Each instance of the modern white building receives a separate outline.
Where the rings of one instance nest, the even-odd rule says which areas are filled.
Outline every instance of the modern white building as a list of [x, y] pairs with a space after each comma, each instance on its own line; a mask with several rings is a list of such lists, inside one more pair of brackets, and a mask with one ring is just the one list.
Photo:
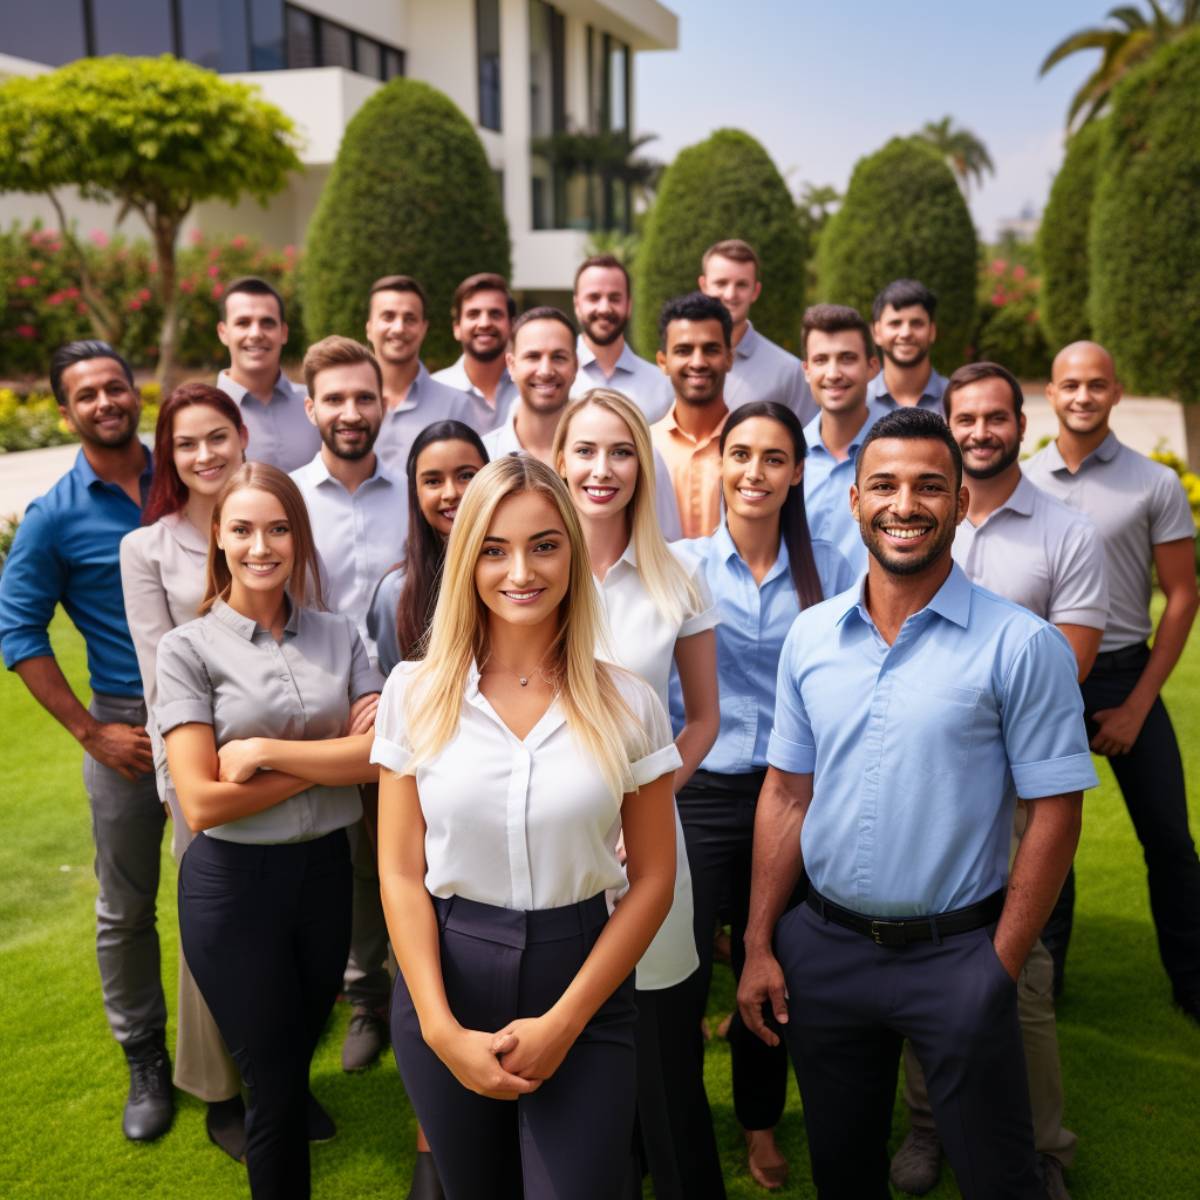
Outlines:
[[[264, 210], [251, 200], [236, 207], [209, 202], [198, 207], [190, 222], [206, 231], [254, 234], [275, 245], [300, 243], [349, 119], [382, 82], [399, 74], [428, 82], [447, 94], [475, 124], [501, 189], [513, 244], [513, 287], [523, 292], [568, 289], [590, 230], [627, 228], [631, 213], [628, 185], [552, 163], [541, 151], [556, 133], [634, 133], [633, 55], [677, 47], [678, 18], [656, 0], [394, 0], [128, 0], [0, 0], [0, 75], [35, 73], [88, 54], [176, 55], [254, 84], [293, 119], [304, 137], [304, 171]], [[0, 224], [39, 217], [52, 226], [57, 218], [48, 203], [37, 197], [4, 195], [0, 197]], [[68, 210], [84, 230], [112, 227], [113, 212], [75, 200]], [[131, 219], [128, 233], [142, 233]]]

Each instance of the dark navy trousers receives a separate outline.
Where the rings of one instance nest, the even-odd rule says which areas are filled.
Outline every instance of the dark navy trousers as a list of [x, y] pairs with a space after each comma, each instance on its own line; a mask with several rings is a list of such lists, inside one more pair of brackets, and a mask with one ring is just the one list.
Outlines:
[[888, 1144], [902, 1040], [908, 1037], [926, 1075], [936, 1126], [965, 1200], [1045, 1200], [1033, 1140], [1026, 1070], [1018, 1021], [1016, 985], [997, 957], [988, 927], [932, 941], [891, 948], [821, 918], [805, 903], [785, 914], [776, 929], [776, 951], [788, 988], [788, 1024], [783, 1028], [801, 1091], [814, 1180], [820, 1200], [888, 1200]]
[[[447, 1200], [618, 1200], [629, 1175], [636, 1095], [635, 1010], [632, 976], [600, 1007], [552, 1077], [536, 1091], [510, 1102], [486, 1098], [464, 1088], [425, 1043], [403, 974], [395, 979], [391, 1015], [393, 1049], [407, 1093], [428, 1140]], [[493, 1032], [515, 1018], [540, 1016], [558, 1000], [585, 961], [608, 918], [604, 896], [599, 895], [579, 904], [524, 913], [457, 898], [433, 900], [440, 928], [441, 969], [449, 1005], [457, 1021], [466, 1028]]]

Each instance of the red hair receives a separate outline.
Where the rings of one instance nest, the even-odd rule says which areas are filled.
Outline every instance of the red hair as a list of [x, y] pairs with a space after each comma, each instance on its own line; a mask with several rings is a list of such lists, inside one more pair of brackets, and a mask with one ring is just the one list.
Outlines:
[[240, 438], [245, 428], [239, 408], [226, 393], [208, 384], [193, 382], [177, 387], [162, 405], [157, 420], [153, 453], [153, 476], [142, 516], [142, 525], [151, 525], [162, 517], [180, 511], [188, 500], [188, 490], [180, 478], [173, 459], [173, 437], [175, 416], [181, 409], [197, 405], [207, 405], [232, 424]]

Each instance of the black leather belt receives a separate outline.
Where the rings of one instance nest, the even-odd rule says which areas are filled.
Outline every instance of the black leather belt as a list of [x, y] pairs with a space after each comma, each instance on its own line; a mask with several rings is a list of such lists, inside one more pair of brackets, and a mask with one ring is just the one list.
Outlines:
[[1150, 652], [1147, 643], [1138, 643], [1114, 651], [1102, 652], [1096, 656], [1092, 669], [1104, 671], [1140, 670], [1145, 664]]
[[824, 919], [866, 936], [881, 946], [897, 947], [916, 942], [939, 941], [945, 937], [967, 932], [989, 925], [998, 920], [1004, 904], [1006, 891], [1001, 889], [981, 901], [957, 910], [925, 917], [894, 919], [869, 917], [837, 905], [823, 897], [810, 886], [806, 899], [807, 904]]

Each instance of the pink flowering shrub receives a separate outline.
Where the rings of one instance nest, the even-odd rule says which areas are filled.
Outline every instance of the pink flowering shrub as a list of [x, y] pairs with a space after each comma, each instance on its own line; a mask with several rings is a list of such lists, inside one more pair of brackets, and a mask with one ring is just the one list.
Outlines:
[[1041, 279], [1024, 264], [1001, 257], [987, 257], [980, 268], [977, 323], [967, 361], [981, 360], [995, 361], [1007, 367], [1021, 379], [1040, 379], [1048, 376], [1051, 356], [1040, 322], [1039, 305]]

